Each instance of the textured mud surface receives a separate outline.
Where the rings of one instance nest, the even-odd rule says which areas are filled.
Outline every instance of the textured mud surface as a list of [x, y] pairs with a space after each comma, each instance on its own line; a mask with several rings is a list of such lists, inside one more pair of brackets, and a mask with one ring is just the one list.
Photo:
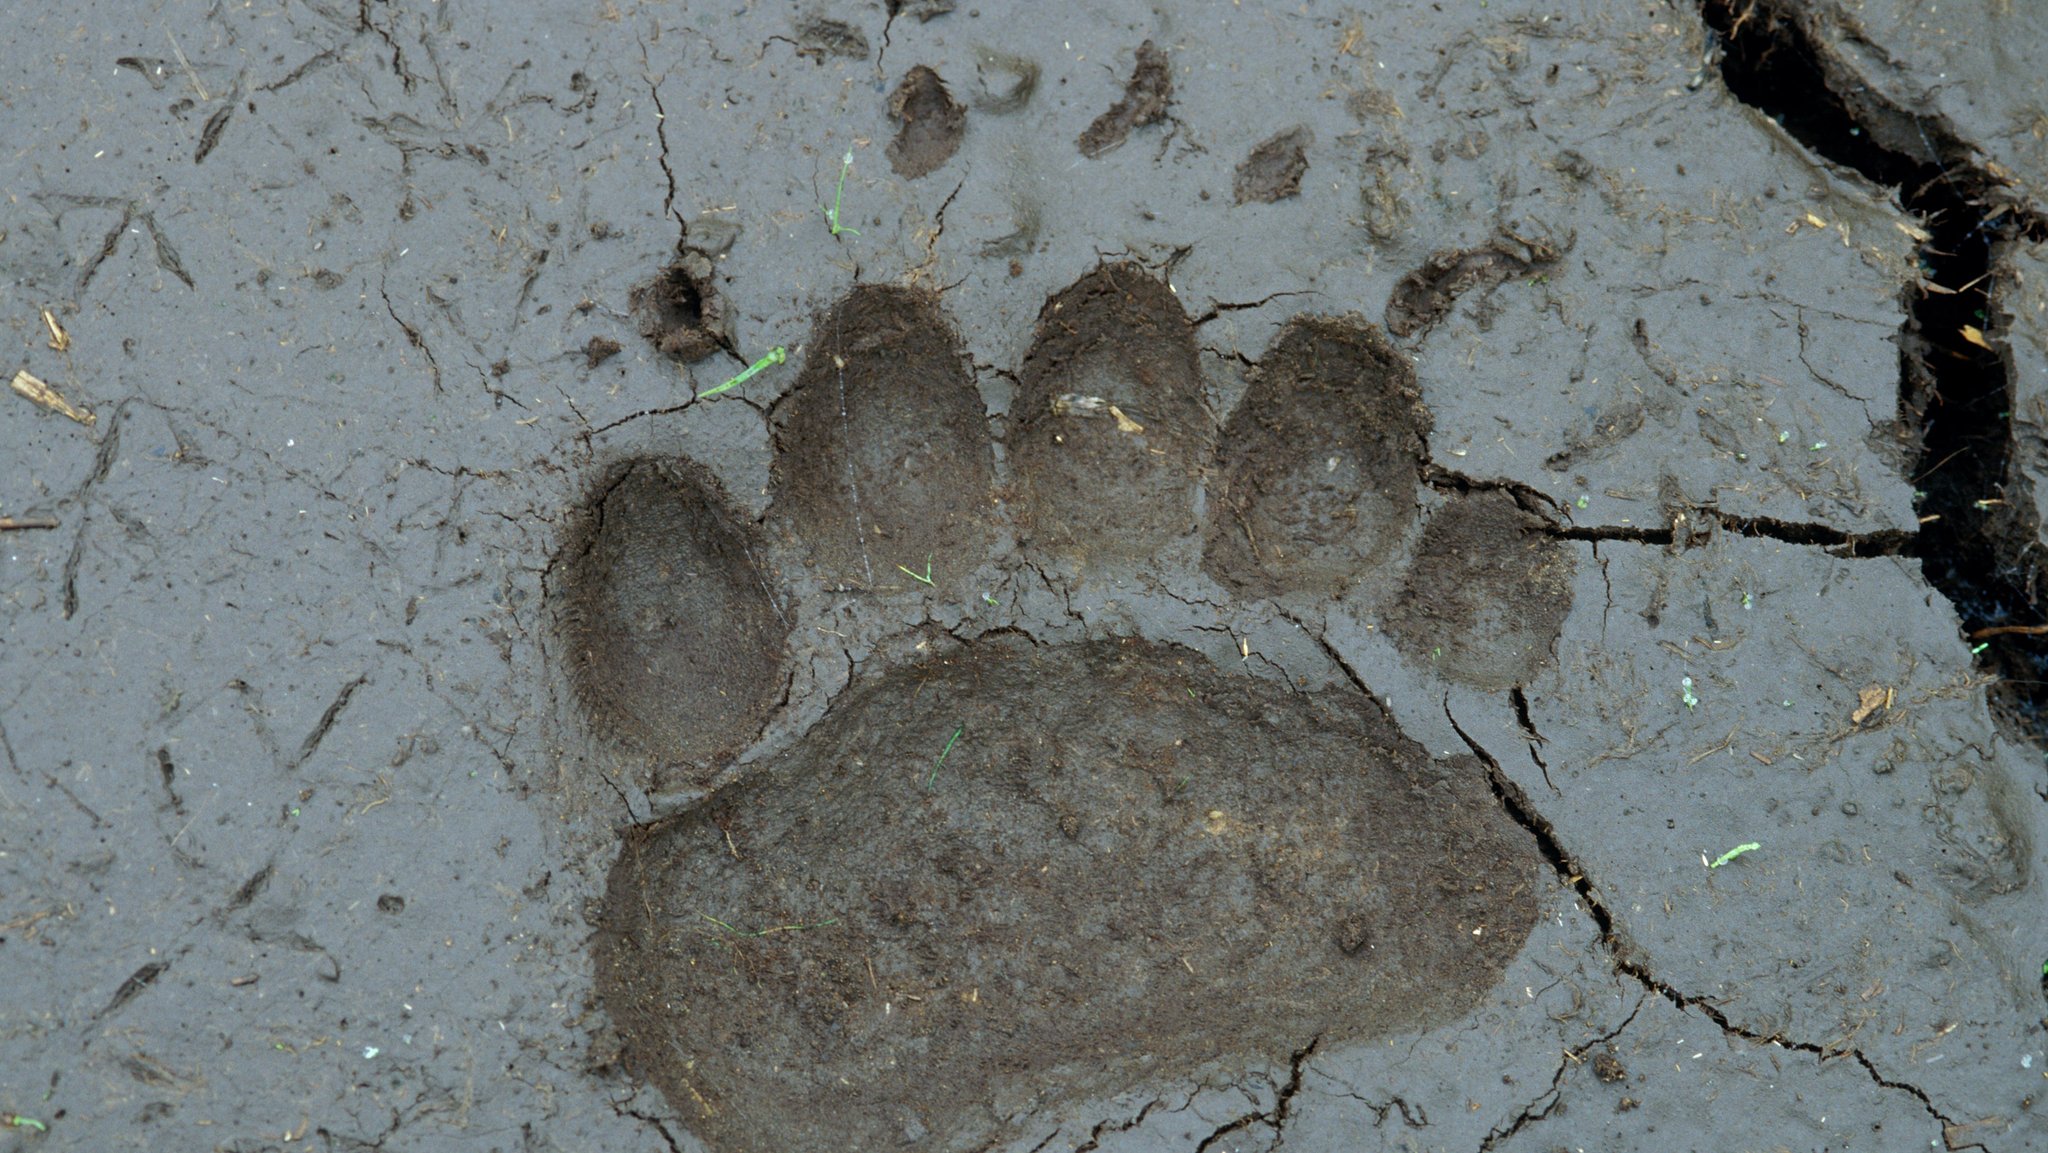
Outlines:
[[752, 525], [734, 522], [716, 480], [683, 460], [625, 462], [603, 477], [589, 496], [546, 591], [560, 619], [564, 677], [597, 732], [656, 761], [694, 767], [696, 777], [728, 760], [755, 737], [783, 685], [782, 652], [788, 624], [753, 560], [760, 546]]
[[597, 986], [626, 1040], [627, 1052], [716, 1149], [843, 1151], [926, 1141], [941, 1148], [987, 1145], [1015, 1116], [1117, 1092], [1134, 1082], [1285, 1062], [1301, 1044], [1351, 1044], [1456, 1020], [1498, 981], [1530, 931], [1540, 862], [1531, 839], [1496, 803], [1474, 758], [1436, 763], [1355, 690], [1302, 696], [1273, 681], [1244, 681], [1189, 650], [1122, 641], [1043, 647], [1006, 636], [856, 685], [796, 751], [690, 814], [631, 837], [611, 880]]
[[2048, 38], [2036, 5], [1773, 4], [1042, 7], [1029, 19], [948, 3], [554, 8], [396, 3], [30, 9], [15, 22], [0, 182], [0, 313], [16, 350], [0, 420], [0, 1148], [372, 1149], [1482, 1150], [2047, 1147], [2043, 752], [2023, 739], [2042, 637], [2043, 149], [2035, 89]]

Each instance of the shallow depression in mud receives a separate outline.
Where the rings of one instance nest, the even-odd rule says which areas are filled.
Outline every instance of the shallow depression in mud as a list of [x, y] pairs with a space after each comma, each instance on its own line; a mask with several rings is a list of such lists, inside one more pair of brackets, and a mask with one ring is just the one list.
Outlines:
[[1351, 689], [1314, 696], [1218, 667], [1192, 651], [1131, 641], [1047, 648], [1007, 635], [863, 682], [791, 753], [692, 812], [633, 834], [612, 874], [598, 950], [599, 990], [636, 1072], [652, 1080], [715, 1151], [969, 1146], [1000, 1136], [1010, 1115], [1221, 1065], [1236, 1070], [1281, 1062], [1310, 1039], [1339, 1043], [1438, 1024], [1466, 1012], [1515, 956], [1531, 927], [1542, 863], [1530, 838], [1496, 803], [1475, 760], [1434, 758], [1399, 732], [1377, 703]]

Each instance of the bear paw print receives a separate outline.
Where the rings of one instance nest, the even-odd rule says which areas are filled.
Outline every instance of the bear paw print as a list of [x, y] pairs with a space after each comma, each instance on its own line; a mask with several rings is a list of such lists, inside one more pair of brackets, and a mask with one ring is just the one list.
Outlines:
[[[1104, 264], [1045, 302], [1003, 414], [993, 418], [937, 296], [914, 288], [860, 285], [818, 318], [793, 387], [768, 412], [775, 451], [764, 524], [736, 510], [711, 472], [687, 459], [635, 456], [595, 477], [550, 577], [563, 671], [594, 746], [703, 790], [696, 802], [626, 834], [595, 941], [598, 988], [626, 1060], [715, 1152], [983, 1147], [1013, 1135], [1014, 1120], [1216, 1067], [1256, 1069], [1300, 1052], [1454, 1021], [1495, 984], [1531, 930], [1542, 861], [1474, 758], [1430, 756], [1353, 677], [1313, 692], [1144, 632], [1151, 617], [1218, 632], [1231, 605], [1368, 599], [1404, 659], [1423, 673], [1491, 690], [1524, 684], [1550, 654], [1569, 603], [1570, 555], [1506, 492], [1426, 483], [1428, 422], [1407, 358], [1358, 317], [1300, 316], [1282, 330], [1219, 428], [1190, 322], [1169, 287], [1137, 264]], [[791, 705], [794, 656], [844, 647], [857, 667], [818, 717], [764, 740]], [[1131, 627], [1033, 611], [1022, 589], [1123, 598]]]

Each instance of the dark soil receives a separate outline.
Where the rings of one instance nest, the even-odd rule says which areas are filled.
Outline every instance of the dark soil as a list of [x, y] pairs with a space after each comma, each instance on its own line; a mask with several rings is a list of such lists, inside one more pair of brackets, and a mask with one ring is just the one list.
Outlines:
[[989, 550], [992, 506], [992, 459], [979, 395], [956, 335], [932, 293], [878, 284], [858, 288], [820, 317], [813, 329], [803, 370], [775, 412], [774, 518], [783, 533], [807, 549], [827, 585], [852, 590], [914, 586], [901, 571], [958, 573], [979, 563]]
[[720, 1152], [982, 1147], [1007, 1135], [1011, 1116], [1115, 1091], [1134, 1078], [1235, 1074], [1312, 1045], [1359, 1041], [1455, 1018], [1496, 981], [1529, 932], [1540, 865], [1529, 836], [1502, 813], [1473, 759], [1434, 760], [1396, 729], [1377, 704], [1349, 690], [1301, 696], [1278, 684], [1230, 675], [1196, 652], [1129, 641], [1045, 648], [1008, 636], [884, 673], [849, 691], [797, 751], [693, 813], [632, 835], [611, 878], [597, 985], [624, 1038], [627, 1064], [659, 1085], [708, 1146]]
[[764, 580], [752, 527], [734, 517], [721, 487], [704, 469], [684, 460], [642, 460], [618, 464], [590, 490], [562, 554], [551, 568], [547, 594], [560, 616], [566, 677], [594, 732], [679, 773], [683, 780], [700, 780], [753, 738], [783, 688], [783, 645], [789, 627]]
[[1312, 134], [1304, 127], [1297, 126], [1272, 136], [1258, 144], [1237, 168], [1233, 184], [1235, 201], [1239, 204], [1258, 202], [1269, 203], [1299, 194], [1301, 180], [1308, 168], [1306, 149], [1312, 141]]
[[909, 70], [890, 97], [889, 110], [899, 127], [887, 150], [892, 170], [907, 179], [922, 177], [942, 166], [958, 149], [966, 127], [966, 108], [954, 99], [937, 73], [928, 67], [920, 65]]
[[1206, 407], [1193, 330], [1177, 298], [1166, 283], [1136, 264], [1103, 264], [1048, 300], [1040, 312], [1033, 345], [1019, 374], [1011, 440], [1028, 538], [1052, 550], [1113, 562], [1145, 558], [1194, 527], [1194, 491], [1198, 472], [1208, 461], [1215, 436]]
[[1134, 129], [1166, 120], [1173, 94], [1172, 72], [1165, 53], [1149, 39], [1136, 48], [1136, 63], [1120, 99], [1091, 123], [1077, 141], [1081, 154], [1091, 158], [1098, 157], [1122, 145]]
[[1222, 514], [1211, 519], [1204, 561], [1207, 572], [1235, 592], [1263, 596], [1295, 591], [1321, 597], [1338, 596], [1400, 544], [1417, 511], [1413, 493], [1425, 462], [1428, 423], [1409, 360], [1388, 344], [1378, 328], [1359, 318], [1302, 317], [1290, 322], [1253, 371], [1250, 387], [1223, 430], [1212, 499]]
[[658, 350], [676, 360], [689, 364], [731, 347], [732, 318], [716, 284], [712, 259], [704, 252], [690, 247], [650, 282], [634, 291], [630, 304], [640, 316], [640, 334], [655, 345]]

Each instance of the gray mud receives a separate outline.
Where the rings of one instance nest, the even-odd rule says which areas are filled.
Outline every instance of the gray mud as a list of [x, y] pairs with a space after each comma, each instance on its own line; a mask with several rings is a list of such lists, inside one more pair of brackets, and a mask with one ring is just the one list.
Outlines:
[[[478, 6], [399, 0], [360, 5], [31, 7], [13, 22], [0, 256], [16, 383], [0, 405], [0, 1149], [418, 1149], [1451, 1150], [2044, 1147], [2044, 754], [2001, 728], [1957, 614], [1926, 572], [1919, 355], [1931, 222], [1730, 93], [1719, 37], [1691, 4], [1320, 7], [1042, 5], [1027, 19], [956, 4]], [[2008, 375], [2002, 564], [2039, 571], [2045, 335], [2039, 220], [2041, 16], [2023, 3], [1937, 21], [1909, 5], [1803, 6], [1804, 52], [1885, 148], [1964, 167], [1996, 254], [1978, 337]]]

